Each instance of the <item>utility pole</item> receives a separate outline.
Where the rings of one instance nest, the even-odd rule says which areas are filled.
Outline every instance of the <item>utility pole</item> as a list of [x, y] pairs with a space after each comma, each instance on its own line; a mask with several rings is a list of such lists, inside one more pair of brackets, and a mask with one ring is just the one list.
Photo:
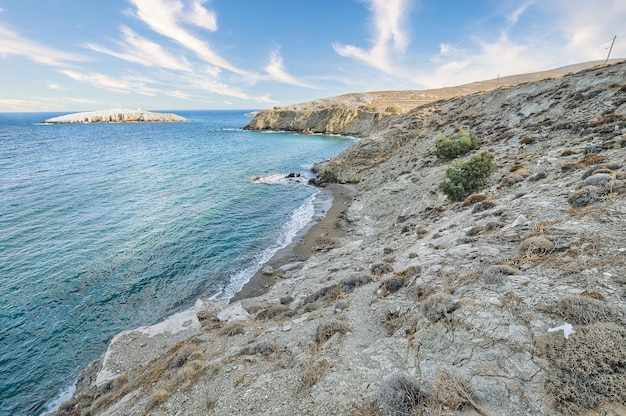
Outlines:
[[609, 51], [607, 57], [604, 63], [605, 66], [608, 62], [612, 49], [616, 39], [616, 37], [615, 35], [610, 46]]

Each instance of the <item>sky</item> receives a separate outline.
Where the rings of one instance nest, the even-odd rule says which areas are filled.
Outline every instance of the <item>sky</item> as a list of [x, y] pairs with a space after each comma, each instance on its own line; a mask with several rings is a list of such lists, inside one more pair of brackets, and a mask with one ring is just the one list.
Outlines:
[[626, 0], [145, 0], [0, 0], [0, 112], [25, 111], [84, 111], [114, 108], [159, 110], [260, 109], [286, 105], [353, 92], [438, 88], [510, 75], [551, 69], [576, 63], [607, 58], [612, 39], [617, 36], [610, 58], [626, 58]]

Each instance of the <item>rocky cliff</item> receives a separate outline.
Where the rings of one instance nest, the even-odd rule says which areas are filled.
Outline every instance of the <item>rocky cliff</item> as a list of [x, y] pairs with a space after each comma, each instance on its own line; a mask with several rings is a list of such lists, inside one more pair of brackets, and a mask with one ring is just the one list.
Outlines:
[[112, 109], [89, 112], [80, 112], [52, 118], [44, 120], [43, 123], [50, 124], [65, 124], [88, 123], [99, 123], [103, 122], [108, 123], [131, 122], [183, 122], [186, 118], [170, 113], [160, 113], [141, 110], [117, 109]]
[[[358, 192], [336, 223], [346, 235], [333, 238], [321, 234], [315, 255], [275, 275], [276, 282], [266, 294], [229, 307], [200, 301], [192, 313], [162, 331], [137, 330], [116, 337], [103, 360], [95, 363], [79, 382], [77, 393], [56, 414], [365, 415], [626, 415], [626, 111], [626, 62], [563, 77], [432, 103], [388, 119], [380, 130], [318, 167], [321, 182], [346, 182]], [[439, 191], [449, 169], [473, 154], [485, 151], [494, 156], [494, 170], [483, 189], [455, 203]], [[452, 161], [435, 156], [435, 141], [463, 129], [477, 135], [479, 148]]]
[[390, 114], [366, 107], [354, 108], [338, 105], [329, 107], [301, 109], [278, 108], [260, 111], [255, 117], [244, 129], [249, 130], [259, 130], [292, 131], [307, 134], [311, 133], [338, 134], [362, 137], [379, 128], [386, 120]]

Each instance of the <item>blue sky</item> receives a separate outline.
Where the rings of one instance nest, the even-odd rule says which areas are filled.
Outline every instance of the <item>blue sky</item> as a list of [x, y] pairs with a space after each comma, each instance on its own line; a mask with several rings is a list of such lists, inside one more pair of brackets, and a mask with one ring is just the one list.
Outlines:
[[255, 109], [295, 103], [352, 92], [442, 87], [513, 74], [549, 69], [574, 63], [605, 58], [613, 36], [618, 35], [611, 57], [626, 57], [626, 1], [620, 0], [181, 0], [0, 0], [0, 111], [74, 111], [126, 107], [158, 110], [211, 109]]

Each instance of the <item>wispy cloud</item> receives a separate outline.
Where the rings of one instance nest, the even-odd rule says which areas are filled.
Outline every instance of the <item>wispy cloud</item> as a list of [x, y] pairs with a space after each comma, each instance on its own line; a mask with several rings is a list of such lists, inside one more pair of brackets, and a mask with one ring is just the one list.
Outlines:
[[124, 41], [119, 43], [122, 51], [118, 52], [102, 46], [90, 43], [86, 43], [86, 47], [94, 51], [112, 56], [129, 62], [136, 63], [149, 67], [157, 67], [174, 70], [185, 71], [190, 70], [190, 65], [186, 58], [182, 57], [177, 57], [169, 53], [160, 45], [140, 36], [131, 29], [127, 27], [122, 27], [121, 31], [124, 37]]
[[392, 64], [391, 57], [394, 53], [403, 52], [409, 44], [409, 37], [404, 26], [404, 20], [407, 15], [410, 1], [406, 0], [367, 0], [371, 12], [373, 16], [373, 31], [375, 37], [371, 48], [367, 50], [353, 45], [333, 44], [334, 49], [339, 55], [359, 60], [382, 71], [390, 73], [394, 71], [394, 67]]
[[21, 56], [31, 61], [41, 64], [57, 67], [67, 67], [69, 62], [77, 62], [86, 61], [86, 58], [79, 55], [57, 50], [27, 39], [5, 26], [0, 21], [0, 55], [17, 56]]
[[316, 88], [311, 85], [299, 80], [287, 72], [284, 67], [283, 62], [283, 58], [278, 50], [273, 50], [270, 56], [270, 60], [269, 64], [265, 68], [266, 72], [275, 80], [284, 83], [296, 86], [308, 88]]
[[157, 91], [158, 90], [147, 85], [152, 81], [150, 80], [128, 77], [113, 77], [105, 74], [92, 72], [90, 73], [82, 73], [70, 70], [61, 70], [60, 72], [74, 80], [85, 83], [94, 87], [116, 92], [132, 93], [138, 93], [143, 95], [152, 96], [156, 95]]
[[186, 48], [194, 52], [200, 59], [213, 66], [241, 75], [254, 75], [249, 72], [237, 67], [218, 54], [203, 40], [195, 36], [184, 27], [182, 23], [187, 22], [211, 30], [217, 30], [217, 23], [215, 14], [204, 8], [201, 1], [193, 1], [190, 8], [185, 8], [184, 2], [177, 0], [129, 0], [136, 8], [136, 16], [153, 30], [161, 35], [171, 39]]

